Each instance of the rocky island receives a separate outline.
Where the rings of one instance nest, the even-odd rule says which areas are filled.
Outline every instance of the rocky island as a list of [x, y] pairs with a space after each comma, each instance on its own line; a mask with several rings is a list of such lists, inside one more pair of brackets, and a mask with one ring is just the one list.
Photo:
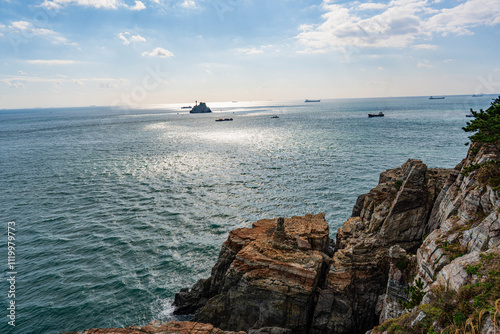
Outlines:
[[197, 101], [196, 104], [190, 111], [190, 113], [210, 113], [212, 112], [210, 108], [204, 102], [200, 102], [200, 104], [197, 104]]
[[192, 322], [151, 323], [144, 327], [134, 326], [122, 329], [90, 329], [80, 334], [124, 333], [177, 333], [218, 334], [233, 332], [245, 332], [250, 334], [431, 333], [495, 333], [500, 331], [500, 153], [496, 142], [474, 142], [470, 147], [466, 158], [453, 169], [428, 168], [422, 161], [410, 159], [400, 167], [381, 173], [378, 185], [366, 194], [359, 196], [351, 216], [336, 233], [336, 241], [331, 240], [324, 214], [310, 214], [298, 217], [259, 220], [250, 227], [231, 231], [208, 278], [198, 281], [191, 289], [185, 288], [175, 295], [176, 314], [194, 314]]

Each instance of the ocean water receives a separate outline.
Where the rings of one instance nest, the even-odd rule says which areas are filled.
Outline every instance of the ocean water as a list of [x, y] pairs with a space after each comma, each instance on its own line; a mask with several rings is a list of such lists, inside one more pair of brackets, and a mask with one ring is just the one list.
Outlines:
[[[174, 319], [170, 305], [176, 292], [208, 276], [229, 231], [239, 227], [248, 227], [257, 219], [325, 212], [332, 235], [350, 215], [356, 198], [376, 185], [381, 171], [397, 167], [410, 158], [422, 159], [429, 167], [454, 167], [466, 154], [467, 134], [462, 131], [469, 108], [487, 108], [494, 97], [447, 96], [445, 100], [430, 100], [426, 97], [328, 100], [319, 103], [272, 102], [208, 103], [215, 113], [192, 115], [178, 105], [159, 105], [133, 109], [97, 107], [60, 109], [0, 110], [0, 220], [1, 232], [0, 265], [3, 271], [0, 287], [0, 333], [55, 333], [95, 327], [117, 327]], [[8, 222], [15, 222], [15, 283], [16, 327], [8, 325], [8, 296], [7, 236]], [[367, 113], [385, 112], [384, 118], [368, 118]], [[231, 116], [233, 122], [213, 122]]]

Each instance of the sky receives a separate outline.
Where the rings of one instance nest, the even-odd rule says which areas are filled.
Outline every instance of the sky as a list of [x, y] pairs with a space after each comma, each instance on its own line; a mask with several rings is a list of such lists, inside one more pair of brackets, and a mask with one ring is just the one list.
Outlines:
[[500, 0], [399, 0], [370, 2], [329, 0], [0, 0], [0, 108], [64, 107], [96, 105], [116, 105], [137, 106], [151, 104], [190, 103], [197, 101], [251, 101], [408, 96], [478, 94], [496, 94], [500, 92]]

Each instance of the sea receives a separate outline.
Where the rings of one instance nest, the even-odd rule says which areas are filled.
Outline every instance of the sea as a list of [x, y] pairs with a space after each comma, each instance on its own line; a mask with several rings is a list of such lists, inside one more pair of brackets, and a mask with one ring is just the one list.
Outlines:
[[[171, 304], [175, 293], [202, 278], [207, 278], [230, 231], [261, 219], [296, 216], [325, 212], [332, 239], [337, 230], [350, 216], [357, 197], [376, 186], [381, 172], [399, 166], [409, 159], [420, 159], [430, 167], [453, 168], [466, 156], [468, 136], [463, 130], [470, 110], [486, 109], [496, 95], [469, 96], [431, 100], [427, 97], [408, 97], [322, 100], [318, 103], [296, 101], [208, 102], [212, 114], [191, 114], [179, 104], [132, 107], [97, 107], [0, 110], [0, 264], [3, 274], [0, 284], [0, 333], [56, 333], [94, 328], [144, 325], [153, 320], [185, 320], [190, 318], [173, 316]], [[381, 112], [386, 116], [369, 118], [367, 114]], [[232, 121], [216, 122], [218, 118], [232, 118]]]

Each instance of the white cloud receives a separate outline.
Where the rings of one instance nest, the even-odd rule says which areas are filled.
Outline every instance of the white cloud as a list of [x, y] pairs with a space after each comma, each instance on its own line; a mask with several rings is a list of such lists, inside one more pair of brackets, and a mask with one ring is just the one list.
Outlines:
[[433, 66], [429, 64], [424, 62], [418, 62], [417, 67], [420, 68], [430, 68]]
[[[340, 4], [334, 3], [330, 0], [323, 0], [322, 7], [326, 12], [322, 15], [323, 23], [316, 25], [299, 25], [299, 33], [296, 37], [305, 47], [304, 53], [318, 53], [333, 50], [352, 53], [353, 49], [370, 48], [382, 48], [386, 47], [399, 48], [411, 46], [418, 39], [424, 37], [428, 39], [437, 34], [472, 34], [471, 28], [483, 25], [493, 26], [500, 23], [500, 1], [482, 0], [468, 0], [451, 8], [436, 9], [428, 0], [392, 0], [387, 5], [376, 3], [358, 3]], [[430, 44], [420, 44], [414, 48], [435, 48]], [[365, 12], [370, 9], [383, 10], [376, 14]], [[362, 16], [357, 14], [362, 12]]]
[[160, 47], [158, 47], [153, 50], [154, 51], [148, 52], [143, 52], [142, 55], [143, 56], [159, 57], [162, 58], [173, 57], [174, 55], [171, 51], [164, 49]]
[[128, 45], [132, 43], [145, 42], [146, 42], [146, 39], [143, 37], [139, 35], [131, 35], [131, 33], [127, 32], [123, 33], [119, 33], [118, 36], [122, 41], [123, 41], [124, 45]]
[[184, 0], [184, 1], [181, 5], [182, 7], [187, 8], [197, 8], [196, 4], [194, 0]]
[[82, 6], [99, 8], [112, 9], [117, 9], [121, 4], [119, 0], [55, 0], [49, 1], [51, 0], [45, 0], [41, 6], [51, 9], [58, 9], [65, 5], [74, 4]]
[[469, 29], [482, 25], [492, 26], [500, 24], [500, 1], [482, 0], [470, 0], [451, 8], [443, 8], [440, 12], [429, 19], [425, 24], [426, 29], [431, 32], [436, 32], [445, 35], [452, 33], [460, 35], [470, 35], [474, 33]]
[[80, 61], [68, 60], [50, 59], [52, 60], [27, 60], [25, 61], [29, 64], [36, 65], [71, 65], [81, 63]]
[[146, 6], [140, 1], [136, 1], [134, 6], [132, 7], [133, 6], [128, 7], [133, 10], [141, 10], [146, 9]]
[[379, 10], [387, 8], [387, 4], [379, 3], [361, 3], [358, 7], [359, 10]]
[[253, 55], [262, 54], [266, 51], [274, 49], [274, 52], [279, 52], [275, 45], [264, 45], [257, 48], [256, 47], [246, 48], [239, 48], [234, 51], [237, 54]]
[[426, 50], [433, 50], [438, 48], [438, 46], [437, 45], [427, 44], [415, 44], [417, 45], [413, 45], [412, 48], [419, 50], [423, 49]]
[[28, 38], [41, 37], [51, 40], [53, 44], [58, 44], [77, 45], [77, 43], [68, 41], [67, 39], [55, 31], [43, 28], [38, 28], [31, 23], [26, 21], [15, 21], [9, 26], [10, 30], [22, 35], [24, 38]]
[[[136, 0], [134, 5], [130, 6], [125, 3], [121, 0], [45, 0], [40, 6], [50, 9], [59, 9], [65, 6], [70, 5], [75, 5], [87, 7], [101, 8], [106, 9], [111, 9], [115, 10], [119, 8], [126, 8], [132, 10], [142, 10], [147, 8], [142, 1]], [[157, 3], [159, 2], [153, 1]]]

